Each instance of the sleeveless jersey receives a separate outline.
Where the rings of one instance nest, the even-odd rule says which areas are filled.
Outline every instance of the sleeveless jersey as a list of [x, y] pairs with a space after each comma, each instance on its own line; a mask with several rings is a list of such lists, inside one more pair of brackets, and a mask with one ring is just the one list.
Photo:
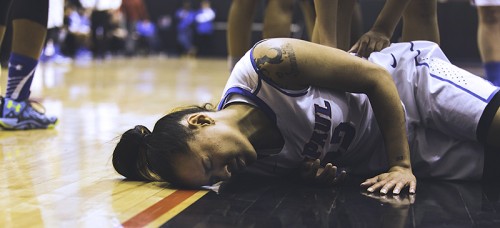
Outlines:
[[[335, 91], [323, 88], [311, 86], [303, 90], [285, 90], [260, 73], [255, 64], [251, 49], [235, 66], [226, 85], [218, 108], [222, 109], [232, 102], [244, 102], [258, 107], [276, 124], [285, 141], [283, 147], [276, 153], [257, 160], [256, 164], [251, 166], [254, 172], [275, 175], [284, 174], [300, 166], [304, 158], [319, 158], [323, 165], [329, 162], [341, 168], [347, 169], [348, 173], [365, 175], [383, 172], [389, 168], [381, 134], [369, 101], [366, 95]], [[489, 99], [499, 89], [476, 76], [459, 71], [463, 75], [480, 84], [483, 88], [471, 88], [475, 92], [468, 91], [469, 87], [465, 86], [466, 93], [459, 88], [449, 96], [461, 95], [458, 98], [440, 102], [442, 106], [431, 107], [437, 98], [441, 99], [444, 93], [427, 92], [429, 89], [446, 90], [457, 85], [445, 80], [440, 80], [430, 77], [433, 66], [443, 64], [445, 68], [455, 70], [437, 46], [431, 42], [395, 43], [381, 52], [372, 54], [368, 60], [384, 67], [391, 73], [401, 94], [403, 104], [406, 109], [408, 136], [411, 152], [412, 167], [416, 176], [425, 177], [438, 177], [446, 179], [476, 179], [481, 176], [483, 159], [481, 145], [474, 140], [477, 123]], [[473, 108], [468, 105], [466, 111], [453, 120], [459, 123], [441, 124], [438, 116], [446, 116], [450, 113], [433, 113], [445, 110], [453, 112], [453, 108], [447, 109], [443, 108], [464, 102], [472, 103]], [[443, 162], [455, 162], [462, 154], [470, 154], [466, 157], [471, 164], [460, 171], [454, 170], [465, 161], [450, 166], [443, 165]], [[415, 96], [415, 92], [422, 90], [422, 100]], [[429, 80], [437, 80], [438, 84], [435, 88], [428, 88], [436, 83]], [[483, 102], [468, 101], [472, 97]], [[456, 152], [456, 146], [461, 146], [465, 148]]]

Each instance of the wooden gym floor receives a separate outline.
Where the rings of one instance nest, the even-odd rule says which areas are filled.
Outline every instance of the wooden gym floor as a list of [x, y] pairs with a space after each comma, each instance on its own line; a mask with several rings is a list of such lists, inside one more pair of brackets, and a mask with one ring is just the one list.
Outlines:
[[[244, 176], [231, 183], [219, 195], [205, 190], [193, 191], [170, 189], [165, 184], [126, 181], [112, 169], [111, 155], [120, 134], [137, 124], [142, 124], [151, 129], [157, 119], [174, 107], [209, 102], [216, 104], [228, 75], [227, 65], [224, 59], [206, 60], [181, 58], [151, 57], [124, 59], [117, 58], [99, 62], [85, 61], [64, 64], [44, 63], [39, 66], [32, 88], [32, 97], [45, 105], [48, 114], [58, 116], [60, 120], [58, 126], [51, 130], [15, 131], [0, 131], [0, 227], [229, 227], [500, 227], [500, 187], [496, 183], [419, 181], [417, 195], [385, 196], [365, 193], [358, 186], [361, 180], [354, 178], [347, 180], [344, 185], [334, 188], [319, 188], [303, 185], [293, 180], [257, 180]], [[6, 73], [3, 69], [1, 83], [3, 92], [5, 88]], [[470, 69], [480, 72], [477, 67]]]

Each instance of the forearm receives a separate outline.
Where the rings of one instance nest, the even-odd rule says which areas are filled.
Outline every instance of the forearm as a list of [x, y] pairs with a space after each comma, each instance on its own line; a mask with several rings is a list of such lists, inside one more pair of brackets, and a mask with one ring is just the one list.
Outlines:
[[389, 72], [382, 67], [368, 61], [339, 50], [299, 40], [282, 38], [269, 40], [261, 43], [254, 49], [255, 62], [262, 73], [284, 88], [291, 89], [303, 89], [311, 85], [326, 88], [335, 91], [341, 91], [366, 94], [370, 100], [375, 116], [380, 128], [388, 154], [390, 167], [400, 166], [406, 168], [410, 168], [409, 153], [409, 148], [406, 135], [405, 117], [397, 89]]
[[377, 83], [367, 94], [370, 100], [378, 124], [382, 134], [388, 157], [389, 166], [392, 168], [396, 167], [411, 168], [409, 149], [406, 132], [406, 128], [404, 111], [395, 85], [390, 76], [388, 72], [382, 75]]
[[371, 29], [373, 31], [382, 33], [388, 37], [391, 37], [398, 23], [402, 16], [405, 9], [409, 2], [409, 0], [387, 0], [384, 6]]

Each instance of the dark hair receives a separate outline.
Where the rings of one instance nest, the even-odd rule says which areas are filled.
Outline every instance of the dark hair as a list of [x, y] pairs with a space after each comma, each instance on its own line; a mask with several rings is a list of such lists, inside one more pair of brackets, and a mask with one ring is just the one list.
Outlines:
[[174, 110], [157, 121], [152, 132], [148, 130], [145, 126], [138, 125], [133, 128], [126, 131], [121, 137], [115, 148], [112, 161], [115, 169], [118, 173], [131, 180], [150, 181], [166, 181], [172, 184], [181, 186], [184, 184], [178, 178], [174, 171], [172, 158], [177, 154], [187, 152], [189, 148], [187, 143], [193, 136], [193, 132], [187, 127], [179, 123], [181, 119], [189, 114], [200, 112], [214, 111], [211, 104], [206, 104], [202, 106], [191, 106]]

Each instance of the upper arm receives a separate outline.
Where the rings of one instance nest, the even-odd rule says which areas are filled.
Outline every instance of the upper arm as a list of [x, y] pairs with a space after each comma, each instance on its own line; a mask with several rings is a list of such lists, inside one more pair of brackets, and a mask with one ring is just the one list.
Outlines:
[[301, 89], [310, 86], [317, 86], [335, 90], [358, 93], [368, 93], [370, 89], [386, 80], [392, 80], [388, 72], [383, 68], [366, 60], [351, 55], [343, 51], [333, 48], [300, 40], [283, 38], [267, 40], [257, 45], [254, 50], [253, 55], [257, 68], [261, 71], [264, 76], [269, 78], [276, 83], [284, 88], [291, 89]]

